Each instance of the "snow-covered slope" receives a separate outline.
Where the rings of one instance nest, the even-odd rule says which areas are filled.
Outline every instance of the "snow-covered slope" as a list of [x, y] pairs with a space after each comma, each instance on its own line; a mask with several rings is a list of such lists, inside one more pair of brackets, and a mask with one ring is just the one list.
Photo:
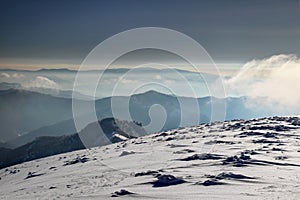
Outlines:
[[243, 121], [239, 120], [183, 128], [128, 140], [102, 147], [77, 151], [32, 161], [0, 170], [0, 199], [108, 199], [116, 197], [121, 199], [278, 199], [300, 199], [300, 117], [275, 117]]

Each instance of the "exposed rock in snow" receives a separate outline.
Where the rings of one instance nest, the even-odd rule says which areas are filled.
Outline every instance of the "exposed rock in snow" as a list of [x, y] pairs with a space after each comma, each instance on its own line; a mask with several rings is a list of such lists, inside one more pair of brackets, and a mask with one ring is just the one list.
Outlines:
[[88, 161], [89, 159], [84, 156], [79, 156], [74, 159], [70, 160], [69, 160], [65, 162], [64, 166], [71, 165], [78, 163], [84, 163]]
[[[204, 186], [219, 185], [224, 185], [225, 183], [220, 182], [216, 180], [207, 180], [203, 182], [202, 185]], [[195, 183], [198, 184], [200, 183]]]
[[124, 151], [119, 155], [121, 156], [125, 156], [135, 154], [135, 152], [133, 151]]
[[135, 194], [133, 193], [123, 189], [119, 190], [121, 191], [117, 191], [113, 193], [111, 197], [116, 197], [128, 195]]
[[159, 175], [158, 177], [157, 175], [157, 180], [153, 182], [153, 187], [164, 187], [174, 185], [185, 183], [185, 181], [183, 179], [176, 177], [172, 175]]
[[186, 158], [180, 159], [182, 161], [200, 160], [216, 160], [221, 159], [225, 156], [214, 154], [209, 154], [205, 153], [203, 154], [195, 154]]

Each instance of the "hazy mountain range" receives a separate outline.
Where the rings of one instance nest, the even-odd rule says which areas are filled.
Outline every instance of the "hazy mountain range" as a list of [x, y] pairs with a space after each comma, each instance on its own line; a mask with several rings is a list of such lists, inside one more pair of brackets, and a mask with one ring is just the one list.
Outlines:
[[[3, 167], [43, 157], [85, 148], [79, 135], [95, 132], [95, 127], [99, 125], [103, 128], [106, 137], [97, 139], [105, 141], [100, 145], [106, 145], [112, 143], [119, 142], [131, 138], [146, 135], [146, 131], [140, 125], [148, 125], [151, 121], [149, 111], [152, 106], [157, 104], [163, 107], [166, 113], [166, 121], [163, 126], [159, 131], [165, 131], [187, 125], [180, 124], [181, 118], [181, 109], [178, 97], [153, 90], [134, 94], [131, 96], [113, 96], [114, 105], [122, 105], [123, 102], [129, 101], [128, 109], [132, 119], [115, 119], [112, 110], [112, 97], [102, 98], [95, 100], [95, 108], [98, 120], [87, 125], [83, 130], [77, 131], [74, 122], [72, 108], [72, 99], [73, 91], [68, 89], [72, 86], [77, 71], [66, 69], [42, 69], [37, 71], [15, 70], [0, 70], [3, 82], [0, 83], [0, 119], [2, 124], [0, 142], [0, 167]], [[197, 102], [200, 110], [199, 123], [204, 123], [210, 122], [213, 102], [220, 105], [224, 100], [226, 103], [226, 115], [225, 120], [238, 119], [246, 119], [269, 115], [264, 111], [253, 110], [247, 106], [247, 97], [229, 97], [225, 99], [220, 99], [208, 96], [199, 98], [186, 97], [181, 97], [187, 102]], [[140, 77], [146, 74], [149, 80], [158, 74], [163, 74], [167, 77], [158, 77], [158, 79], [165, 80], [170, 78], [178, 88], [182, 83], [173, 80], [173, 76], [174, 70], [167, 69], [142, 68], [135, 71], [135, 73], [141, 73]], [[88, 116], [91, 114], [84, 109], [84, 105], [88, 105], [94, 98], [76, 91], [77, 100], [83, 106], [79, 112], [82, 117]], [[191, 83], [199, 84], [199, 74], [193, 72], [175, 69], [175, 71], [182, 73]], [[130, 70], [122, 67], [121, 69], [109, 69], [106, 73], [106, 79], [110, 80]], [[91, 75], [95, 75], [99, 70], [85, 71], [87, 81]], [[217, 76], [209, 74], [202, 74], [211, 82], [216, 80]], [[195, 110], [193, 106], [186, 103], [186, 110], [192, 115]], [[109, 82], [107, 87], [113, 85]], [[118, 126], [116, 126], [116, 120], [118, 120]], [[140, 81], [144, 81], [143, 76]], [[156, 131], [151, 131], [147, 133], [152, 133]], [[20, 82], [11, 82], [16, 80]], [[197, 125], [197, 123], [188, 125]]]
[[[23, 90], [10, 89], [8, 90], [0, 91], [0, 119], [2, 122], [2, 128], [1, 141], [6, 143], [11, 147], [19, 146], [31, 141], [40, 136], [58, 136], [75, 133], [76, 131], [73, 120], [72, 109], [72, 99], [68, 98], [64, 98]], [[177, 97], [156, 92], [157, 91], [148, 91], [148, 92], [131, 96], [129, 107], [132, 119], [146, 125], [150, 122], [148, 112], [150, 107], [155, 104], [159, 104], [164, 107], [167, 113], [167, 119], [165, 124], [163, 130], [173, 129], [178, 127], [180, 122], [180, 106]], [[226, 98], [227, 106], [226, 120], [238, 118], [250, 118], [257, 117], [264, 114], [252, 110], [246, 107], [245, 103], [246, 97], [239, 98]], [[97, 99], [95, 105], [97, 113], [99, 119], [113, 117], [111, 109], [111, 98]], [[200, 122], [204, 123], [210, 121], [211, 109], [211, 97], [206, 97], [197, 99], [201, 112], [201, 117]], [[114, 97], [114, 101], [121, 102], [129, 97]], [[215, 102], [221, 99], [213, 98]], [[89, 114], [82, 110], [82, 114]], [[82, 101], [83, 104], [88, 102]], [[194, 110], [191, 107], [191, 112]]]
[[[113, 96], [122, 96], [127, 95], [126, 93], [112, 94], [115, 85], [119, 84], [122, 92], [123, 92], [138, 85], [142, 85], [148, 82], [155, 82], [164, 85], [167, 83], [169, 88], [176, 88], [181, 96], [190, 96], [185, 87], [189, 84], [195, 89], [197, 97], [206, 96], [208, 95], [207, 84], [211, 84], [217, 80], [219, 76], [213, 74], [196, 72], [178, 69], [174, 68], [162, 69], [151, 67], [142, 67], [140, 68], [112, 68], [105, 70], [90, 70], [80, 71], [81, 82], [79, 83], [76, 92], [88, 96], [95, 96], [97, 98], [101, 98]], [[27, 70], [0, 69], [0, 74], [1, 82], [21, 84], [21, 87], [27, 90], [35, 91], [49, 94], [57, 96], [60, 91], [73, 91], [75, 79], [78, 72], [77, 70], [63, 69], [42, 69], [33, 71]], [[96, 80], [97, 82], [99, 74], [102, 74], [100, 84], [101, 86], [94, 95], [94, 90], [90, 87]], [[165, 93], [168, 91], [161, 91], [162, 88], [151, 88]], [[147, 91], [149, 88], [137, 92], [140, 93]]]

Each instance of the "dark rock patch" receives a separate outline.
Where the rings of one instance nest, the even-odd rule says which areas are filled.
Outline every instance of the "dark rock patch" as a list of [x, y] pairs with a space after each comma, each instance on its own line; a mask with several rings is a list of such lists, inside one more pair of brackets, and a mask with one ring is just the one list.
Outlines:
[[134, 176], [136, 177], [145, 176], [153, 175], [156, 176], [160, 175], [158, 171], [152, 171], [148, 170], [150, 171], [136, 173]]
[[277, 156], [276, 155], [275, 160], [285, 160], [289, 157], [283, 156]]
[[32, 172], [28, 172], [27, 177], [24, 179], [27, 179], [35, 177], [44, 175], [46, 173], [40, 173]]
[[242, 138], [250, 136], [260, 136], [264, 134], [260, 132], [250, 131], [246, 131], [244, 132], [243, 132], [237, 135], [235, 135], [235, 137], [239, 137]]
[[249, 165], [259, 165], [263, 166], [267, 165], [280, 166], [289, 166], [300, 167], [300, 165], [299, 164], [287, 163], [274, 162], [270, 161], [254, 159], [251, 159], [251, 157], [247, 155], [241, 154], [241, 156], [232, 156], [227, 158], [223, 161], [223, 165], [227, 165], [230, 164], [233, 166], [237, 167], [241, 167]]
[[226, 131], [233, 130], [237, 130], [243, 127], [243, 125], [242, 124], [238, 122], [239, 123], [232, 124], [228, 124], [225, 129]]
[[225, 183], [220, 182], [217, 180], [207, 180], [201, 183], [196, 183], [197, 185], [202, 184], [204, 186], [220, 185], [222, 185], [227, 184]]
[[178, 160], [183, 161], [201, 160], [216, 160], [223, 159], [224, 157], [224, 156], [216, 154], [208, 154], [205, 153], [201, 154], [195, 154], [191, 156], [181, 159]]
[[218, 179], [216, 180], [229, 179], [255, 179], [252, 177], [247, 176], [240, 174], [235, 174], [231, 172], [227, 173], [223, 172], [215, 176], [206, 176], [209, 178]]
[[298, 118], [294, 118], [296, 119], [291, 120], [290, 124], [291, 122], [291, 125], [296, 126], [300, 126], [300, 119]]
[[119, 191], [115, 191], [117, 192], [112, 193], [111, 197], [117, 197], [122, 196], [135, 194], [135, 193], [127, 191], [127, 190], [122, 189]]
[[169, 146], [171, 148], [186, 147], [189, 145], [177, 144], [169, 144], [166, 146]]
[[285, 150], [278, 148], [274, 147], [270, 150], [275, 151], [285, 151]]
[[247, 129], [252, 130], [271, 130], [279, 132], [286, 131], [288, 131], [295, 128], [283, 125], [279, 125], [273, 126], [265, 125], [263, 126], [251, 126]]
[[90, 160], [84, 156], [80, 157], [80, 156], [76, 157], [75, 159], [71, 160], [65, 162], [64, 166], [71, 165], [79, 163], [84, 163]]
[[246, 155], [243, 153], [242, 152], [240, 156], [237, 155], [228, 157], [223, 161], [223, 165], [232, 164], [233, 166], [240, 167], [245, 166], [250, 162], [246, 162], [251, 159], [251, 157], [247, 155]]
[[175, 139], [173, 137], [169, 137], [164, 141], [171, 141]]
[[15, 174], [21, 171], [18, 169], [11, 169], [13, 170], [9, 170], [9, 174]]
[[282, 125], [279, 125], [275, 126], [275, 131], [279, 131], [277, 132], [284, 131], [288, 131], [292, 129], [293, 129], [293, 128], [286, 126]]
[[210, 141], [203, 143], [207, 145], [218, 144], [226, 144], [231, 145], [236, 144], [236, 143], [232, 141], [227, 141], [217, 140], [214, 140]]
[[152, 138], [163, 137], [169, 136], [169, 134], [165, 132], [158, 134], [153, 136]]
[[252, 142], [256, 144], [259, 143], [268, 144], [281, 143], [279, 140], [271, 140], [263, 139], [260, 139], [256, 140], [252, 140]]
[[287, 121], [288, 119], [288, 117], [275, 116], [271, 118], [271, 120], [280, 121]]
[[159, 176], [158, 176], [156, 181], [152, 182], [154, 188], [155, 187], [165, 187], [173, 185], [181, 184], [187, 182], [183, 180], [183, 179], [175, 177], [176, 176], [170, 175], [161, 175]]
[[268, 138], [277, 138], [275, 133], [272, 133], [268, 132], [264, 134], [263, 133], [263, 137]]
[[49, 168], [49, 170], [53, 170], [57, 168], [53, 166]]
[[259, 153], [254, 150], [246, 150], [243, 152], [245, 154], [254, 155], [261, 154]]
[[266, 138], [277, 138], [276, 135], [276, 133], [266, 132], [268, 133], [263, 133], [255, 131], [245, 131], [247, 132], [243, 132], [235, 136], [235, 137], [237, 136], [241, 138], [247, 137], [250, 136], [262, 136]]
[[173, 152], [173, 154], [184, 154], [189, 153], [193, 153], [196, 151], [189, 149], [184, 149], [182, 150], [181, 150]]
[[120, 155], [120, 157], [130, 155], [137, 153], [133, 151], [123, 151]]

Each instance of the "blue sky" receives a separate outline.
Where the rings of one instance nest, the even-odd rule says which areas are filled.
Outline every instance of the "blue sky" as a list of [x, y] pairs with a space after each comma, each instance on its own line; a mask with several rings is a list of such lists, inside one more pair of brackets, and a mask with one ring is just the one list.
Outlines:
[[56, 68], [78, 66], [89, 52], [100, 42], [113, 35], [129, 29], [148, 26], [163, 27], [173, 29], [184, 33], [196, 40], [204, 47], [216, 62], [223, 63], [244, 63], [253, 59], [261, 59], [276, 54], [296, 54], [299, 58], [300, 52], [300, 12], [298, 0], [262, 0], [242, 1], [238, 0], [182, 1], [167, 0], [155, 1], [128, 0], [100, 1], [91, 0], [85, 1], [72, 0], [33, 1], [2, 0], [0, 8], [0, 68], [13, 68], [20, 67], [27, 68], [52, 67]]

